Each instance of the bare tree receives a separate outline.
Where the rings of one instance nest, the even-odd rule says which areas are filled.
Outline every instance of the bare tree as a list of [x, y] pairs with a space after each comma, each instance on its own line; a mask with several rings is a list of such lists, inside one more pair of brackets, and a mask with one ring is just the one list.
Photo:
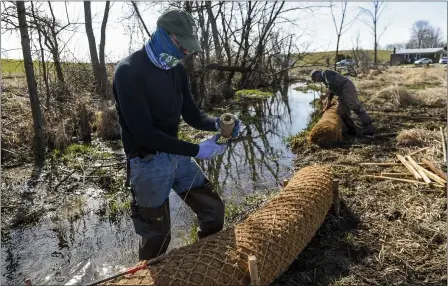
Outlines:
[[33, 2], [31, 0], [31, 7], [33, 19], [37, 27], [39, 27], [37, 30], [38, 34], [38, 39], [40, 51], [40, 57], [42, 68], [44, 82], [45, 86], [46, 94], [46, 108], [49, 109], [50, 107], [50, 96], [51, 96], [49, 84], [49, 80], [47, 72], [47, 67], [45, 59], [45, 51], [42, 44], [42, 35], [41, 31], [43, 30], [40, 26], [40, 24], [37, 20], [35, 9]]
[[385, 49], [388, 50], [393, 50], [395, 47], [397, 50], [404, 49], [406, 47], [406, 43], [391, 43], [393, 44], [389, 44], [385, 45]]
[[439, 47], [443, 45], [442, 41], [442, 34], [440, 28], [436, 28], [431, 25], [428, 21], [423, 20], [419, 20], [413, 23], [411, 30], [411, 37], [407, 45], [408, 48], [430, 48]]
[[149, 38], [151, 38], [151, 35], [141, 15], [137, 5], [135, 1], [131, 1], [135, 12], [137, 16], [145, 30]]
[[341, 18], [339, 24], [337, 22], [335, 13], [333, 9], [334, 6], [331, 0], [330, 4], [330, 8], [333, 21], [335, 29], [337, 36], [337, 42], [336, 46], [335, 59], [334, 68], [336, 71], [336, 63], [338, 60], [338, 56], [340, 40], [342, 35], [343, 34], [351, 27], [356, 20], [359, 14], [354, 17], [351, 21], [346, 22], [346, 16], [348, 1], [346, 0], [342, 0], [340, 6], [341, 10], [341, 14], [340, 16]]
[[109, 87], [105, 65], [104, 51], [107, 21], [109, 12], [110, 5], [110, 1], [106, 1], [102, 24], [101, 27], [100, 52], [100, 58], [98, 58], [98, 53], [97, 53], [95, 37], [93, 32], [91, 10], [91, 1], [84, 1], [84, 5], [85, 25], [89, 46], [90, 55], [92, 64], [93, 72], [95, 80], [95, 86], [96, 92], [106, 98], [110, 97], [109, 96]]
[[371, 55], [365, 50], [361, 48], [360, 43], [361, 42], [360, 37], [360, 31], [358, 30], [356, 35], [354, 39], [352, 39], [352, 55], [356, 65], [358, 72], [360, 71], [364, 73], [367, 73], [369, 69], [369, 64], [368, 64], [371, 60]]
[[31, 55], [30, 41], [27, 24], [25, 4], [21, 0], [16, 2], [19, 26], [24, 63], [25, 70], [29, 94], [35, 133], [34, 138], [34, 145], [35, 163], [39, 166], [43, 164], [45, 160], [45, 123], [42, 114], [37, 90], [37, 86], [34, 71], [33, 63]]
[[[59, 36], [64, 31], [69, 31], [76, 32], [77, 23], [71, 23], [67, 13], [67, 23], [62, 23], [58, 21], [54, 13], [52, 3], [48, 1], [48, 11], [51, 13], [48, 15], [41, 10], [40, 11], [36, 8], [32, 7], [31, 11], [25, 9], [25, 15], [30, 18], [27, 20], [27, 24], [30, 31], [37, 30], [40, 35], [40, 41], [44, 40], [44, 44], [52, 56], [54, 66], [59, 84], [63, 91], [67, 91], [65, 87], [65, 80], [62, 67], [61, 58], [61, 53], [65, 48], [67, 43], [63, 43], [61, 47]], [[8, 30], [17, 28], [12, 20], [18, 17], [17, 13], [12, 13], [12, 7], [4, 7], [6, 8], [2, 13], [2, 22], [5, 23]], [[73, 25], [76, 29], [70, 29]]]
[[361, 21], [367, 25], [371, 30], [374, 37], [374, 65], [376, 68], [378, 60], [377, 53], [378, 43], [381, 37], [387, 29], [389, 25], [386, 25], [382, 32], [378, 33], [378, 23], [380, 19], [382, 14], [384, 11], [386, 6], [385, 1], [375, 0], [370, 2], [371, 8], [366, 8], [360, 7], [360, 12], [365, 15], [368, 19], [367, 20], [361, 19]]

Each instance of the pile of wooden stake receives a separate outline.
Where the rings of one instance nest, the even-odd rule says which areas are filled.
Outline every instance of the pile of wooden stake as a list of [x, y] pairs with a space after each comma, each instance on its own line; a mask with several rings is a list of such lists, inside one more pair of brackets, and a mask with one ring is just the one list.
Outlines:
[[362, 177], [405, 182], [420, 184], [425, 184], [431, 186], [446, 188], [447, 176], [443, 171], [439, 169], [429, 160], [423, 157], [419, 163], [414, 160], [412, 156], [425, 150], [431, 147], [424, 147], [405, 156], [400, 155], [396, 155], [399, 162], [366, 163], [360, 163], [360, 165], [367, 166], [382, 166], [387, 167], [403, 165], [408, 172], [383, 172], [379, 175], [363, 175]]

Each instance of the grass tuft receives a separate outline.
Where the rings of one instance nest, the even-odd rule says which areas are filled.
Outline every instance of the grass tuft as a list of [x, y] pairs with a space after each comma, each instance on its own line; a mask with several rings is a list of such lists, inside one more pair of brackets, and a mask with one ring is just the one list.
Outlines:
[[370, 103], [374, 104], [378, 104], [387, 105], [391, 107], [404, 107], [414, 105], [419, 105], [419, 100], [415, 96], [408, 92], [406, 88], [399, 86], [390, 86], [379, 91], [371, 97]]
[[417, 128], [412, 128], [414, 129], [404, 130], [399, 133], [396, 139], [397, 141], [397, 146], [404, 147], [424, 147], [431, 146], [440, 140], [440, 137], [438, 132], [433, 131], [425, 129]]

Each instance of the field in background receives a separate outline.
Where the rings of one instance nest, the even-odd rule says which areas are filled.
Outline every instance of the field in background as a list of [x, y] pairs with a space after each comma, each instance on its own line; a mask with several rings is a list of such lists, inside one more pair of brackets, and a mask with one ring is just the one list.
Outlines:
[[[328, 51], [326, 52], [320, 52], [312, 53], [308, 55], [302, 60], [297, 63], [297, 65], [301, 65], [309, 63], [315, 63], [318, 65], [326, 65], [326, 60], [327, 56], [330, 60], [330, 64], [334, 61], [335, 51]], [[381, 62], [385, 62], [390, 60], [390, 57], [391, 51], [387, 50], [378, 50], [378, 61]], [[340, 55], [344, 55], [352, 57], [354, 53], [350, 50], [342, 50], [337, 53]], [[365, 50], [371, 54], [373, 60], [373, 50]]]
[[[15, 74], [23, 74], [24, 72], [23, 60], [7, 59], [1, 59], [0, 61], [1, 67], [1, 71], [2, 75]], [[37, 63], [36, 61], [35, 64]]]
[[[1, 65], [1, 69], [2, 75], [23, 74], [24, 70], [23, 61], [14, 59], [1, 59], [0, 61]], [[326, 52], [320, 52], [312, 53], [306, 56], [304, 60], [298, 62], [297, 64], [300, 65], [307, 63], [313, 63], [317, 61], [319, 64], [326, 65], [326, 58], [329, 57], [331, 63], [331, 59], [334, 58], [335, 52], [333, 51]], [[391, 52], [388, 50], [378, 50], [378, 58], [380, 62], [389, 61]], [[352, 56], [352, 50], [343, 50], [338, 52], [341, 54], [348, 55]], [[34, 61], [34, 65], [40, 65], [39, 61]], [[90, 65], [90, 63], [78, 63], [85, 65]], [[369, 51], [372, 53], [372, 59], [373, 57], [373, 51]]]

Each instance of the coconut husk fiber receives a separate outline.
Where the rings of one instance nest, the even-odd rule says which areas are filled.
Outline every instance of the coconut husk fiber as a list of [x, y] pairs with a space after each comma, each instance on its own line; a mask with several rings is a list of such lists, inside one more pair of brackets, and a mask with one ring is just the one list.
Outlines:
[[337, 113], [337, 103], [333, 103], [329, 109], [325, 111], [321, 118], [314, 126], [310, 132], [307, 139], [310, 144], [315, 144], [321, 147], [330, 147], [334, 145], [343, 141], [343, 131], [346, 128], [341, 118]]
[[302, 169], [294, 175], [286, 187], [282, 190], [263, 207], [235, 226], [203, 239], [193, 244], [176, 249], [160, 257], [160, 262], [146, 269], [118, 279], [108, 283], [108, 285], [250, 285], [250, 278], [248, 264], [248, 255], [256, 255], [257, 261], [260, 285], [267, 285], [271, 283], [285, 271], [310, 241], [323, 222], [332, 203], [332, 175], [329, 168], [320, 166], [310, 166]]

